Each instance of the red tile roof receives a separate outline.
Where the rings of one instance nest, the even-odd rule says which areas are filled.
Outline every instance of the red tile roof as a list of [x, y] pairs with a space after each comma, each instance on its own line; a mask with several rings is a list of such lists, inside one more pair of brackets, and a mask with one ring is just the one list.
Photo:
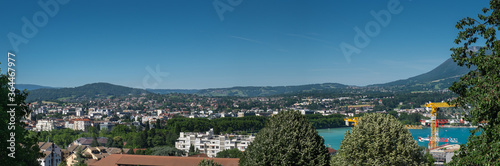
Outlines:
[[117, 154], [113, 154], [99, 161], [88, 165], [91, 166], [107, 166], [130, 165], [137, 165], [160, 166], [197, 166], [200, 161], [204, 159], [214, 160], [216, 162], [225, 166], [238, 166], [239, 160], [238, 158], [215, 158], [193, 157], [166, 156], [139, 155]]

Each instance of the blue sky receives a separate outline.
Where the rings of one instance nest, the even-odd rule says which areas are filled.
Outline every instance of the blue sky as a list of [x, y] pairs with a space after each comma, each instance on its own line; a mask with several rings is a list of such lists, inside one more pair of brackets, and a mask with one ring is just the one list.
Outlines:
[[[0, 6], [0, 49], [4, 55], [1, 66], [2, 72], [6, 71], [7, 52], [14, 49], [8, 34], [16, 34], [18, 40], [24, 38], [26, 42], [17, 44], [16, 61], [16, 82], [58, 87], [73, 87], [96, 82], [105, 82], [137, 88], [185, 89], [214, 88], [238, 86], [275, 86], [333, 82], [360, 86], [403, 79], [429, 71], [450, 57], [450, 49], [458, 32], [455, 28], [456, 21], [467, 16], [475, 18], [482, 8], [488, 6], [488, 1], [443, 0], [439, 1], [424, 0], [378, 1], [344, 0], [340, 1], [320, 0], [315, 1], [281, 0], [223, 0], [117, 1], [101, 1], [95, 0], [60, 2], [54, 0], [58, 5], [59, 11], [50, 13], [44, 10], [37, 1], [23, 0], [3, 0]], [[355, 46], [356, 26], [365, 33], [368, 24], [371, 37], [367, 35], [370, 42]], [[348, 61], [341, 49], [341, 42], [359, 48], [360, 53], [353, 53]], [[378, 13], [389, 12], [391, 17], [385, 27], [371, 15], [371, 11]], [[23, 17], [37, 29], [36, 33], [27, 30]], [[223, 11], [218, 13], [214, 3]], [[388, 8], [399, 11], [391, 13]], [[56, 9], [50, 5], [49, 10]]]

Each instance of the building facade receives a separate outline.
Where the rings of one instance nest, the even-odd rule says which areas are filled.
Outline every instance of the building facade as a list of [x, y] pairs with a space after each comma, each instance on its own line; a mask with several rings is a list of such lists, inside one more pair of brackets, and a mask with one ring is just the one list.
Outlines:
[[90, 127], [91, 125], [91, 120], [89, 119], [76, 119], [74, 120], [73, 129], [76, 130], [80, 130], [84, 131]]
[[217, 153], [222, 151], [236, 148], [240, 150], [240, 151], [244, 151], [256, 137], [252, 135], [213, 135], [213, 129], [210, 129], [210, 131], [203, 133], [199, 133], [187, 132], [189, 133], [180, 132], [180, 136], [175, 144], [175, 148], [188, 152], [192, 145], [196, 149], [201, 153], [207, 154], [208, 157], [216, 157]]
[[35, 128], [36, 131], [50, 131], [54, 129], [54, 121], [52, 120], [38, 120]]

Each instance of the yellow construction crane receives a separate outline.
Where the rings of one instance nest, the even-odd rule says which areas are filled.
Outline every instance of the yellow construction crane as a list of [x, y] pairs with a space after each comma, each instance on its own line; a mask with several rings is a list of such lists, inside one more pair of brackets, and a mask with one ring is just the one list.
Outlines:
[[435, 103], [430, 103], [432, 102], [425, 104], [425, 107], [430, 107], [432, 108], [431, 115], [431, 120], [430, 124], [431, 128], [431, 134], [429, 140], [429, 149], [433, 149], [437, 147], [438, 147], [439, 137], [439, 133], [438, 124], [436, 120], [437, 113], [437, 109], [439, 108], [446, 107], [454, 107], [449, 105], [445, 102]]
[[356, 126], [358, 121], [359, 121], [359, 117], [355, 117], [353, 118], [346, 118], [344, 119], [346, 123], [347, 127], [349, 123], [350, 122], [354, 122], [354, 126]]

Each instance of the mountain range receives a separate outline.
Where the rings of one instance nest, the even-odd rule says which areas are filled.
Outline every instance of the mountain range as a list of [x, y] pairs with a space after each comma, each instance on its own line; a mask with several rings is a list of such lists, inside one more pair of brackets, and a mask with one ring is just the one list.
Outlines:
[[382, 84], [375, 84], [362, 87], [358, 86], [353, 86], [336, 83], [330, 83], [288, 86], [262, 86], [240, 87], [223, 88], [201, 89], [139, 89], [105, 83], [94, 83], [72, 88], [56, 88], [44, 86], [28, 84], [17, 84], [17, 89], [26, 89], [30, 92], [27, 101], [40, 100], [54, 100], [77, 99], [83, 99], [87, 97], [107, 97], [155, 93], [163, 94], [174, 93], [196, 94], [206, 96], [237, 96], [246, 97], [265, 96], [287, 94], [314, 92], [342, 92], [342, 90], [356, 88], [356, 89], [365, 88], [369, 89], [380, 88], [396, 91], [418, 91], [441, 90], [446, 89], [450, 86], [462, 76], [475, 68], [470, 69], [466, 67], [460, 67], [450, 58], [429, 72], [405, 79], [395, 81]]

